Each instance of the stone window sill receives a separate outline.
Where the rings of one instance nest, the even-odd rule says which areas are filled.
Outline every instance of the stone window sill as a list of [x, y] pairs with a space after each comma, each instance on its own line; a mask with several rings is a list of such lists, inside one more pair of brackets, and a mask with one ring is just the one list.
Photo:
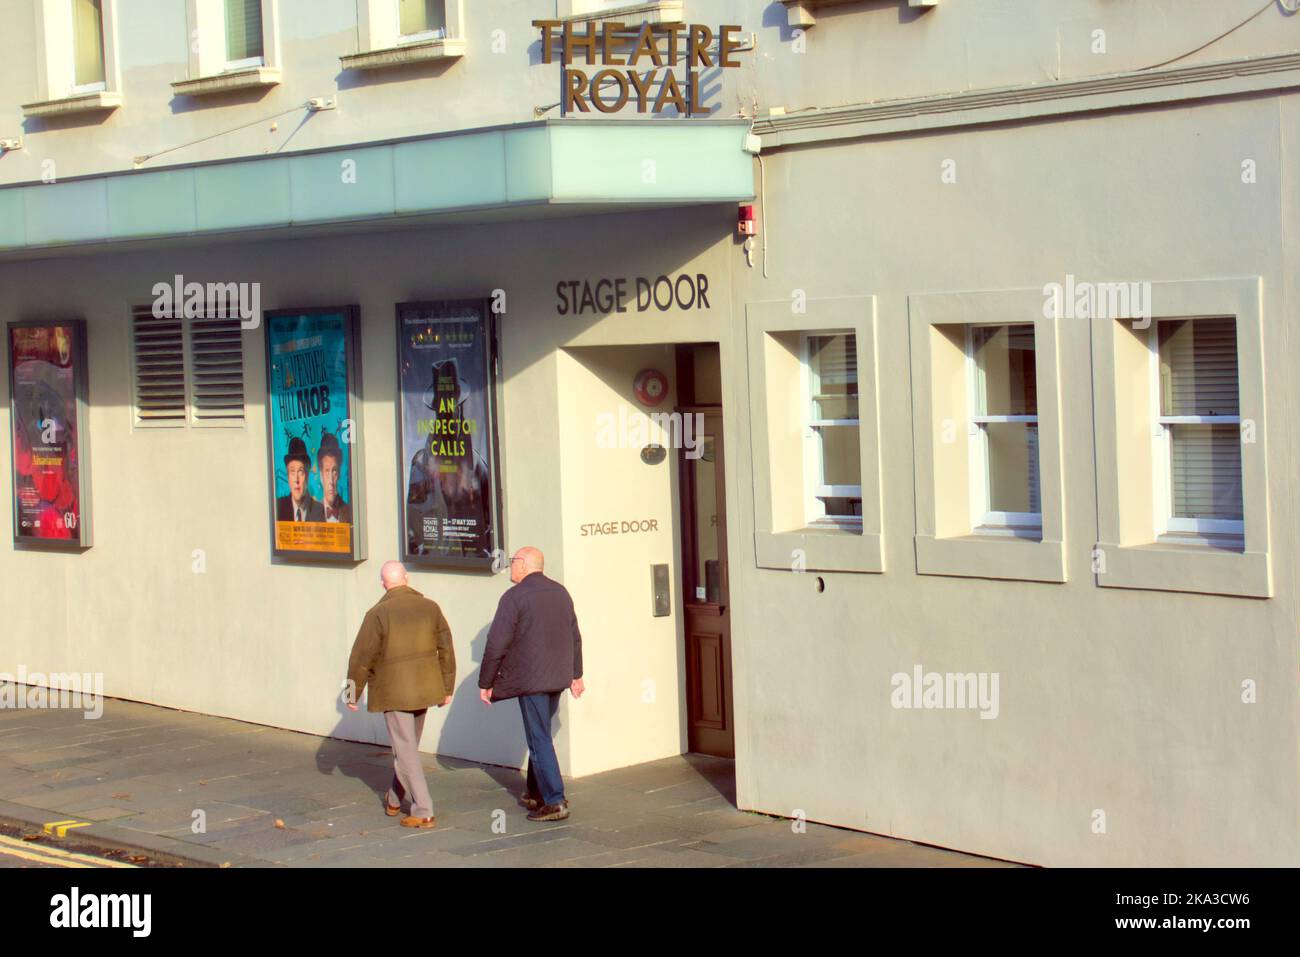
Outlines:
[[915, 536], [917, 574], [944, 576], [1062, 583], [1066, 581], [1064, 546], [1060, 541], [1026, 539], [1021, 537], [973, 534], [958, 537]]
[[43, 118], [82, 113], [113, 111], [122, 105], [122, 96], [120, 92], [96, 91], [52, 100], [26, 104], [21, 107], [25, 118]]
[[1101, 543], [1094, 562], [1097, 586], [1108, 587], [1223, 595], [1254, 598], [1272, 598], [1271, 564], [1268, 552], [1235, 550], [1217, 544], [1175, 543], [1165, 537], [1155, 543], [1125, 546]]
[[[821, 8], [841, 6], [852, 3], [862, 4], [862, 0], [781, 0], [787, 11], [787, 21], [790, 26], [810, 26], [817, 23], [816, 12]], [[906, 6], [917, 8], [926, 8], [936, 6], [940, 0], [906, 0]]]
[[460, 38], [442, 38], [434, 40], [412, 43], [385, 49], [363, 52], [339, 58], [344, 70], [374, 70], [401, 66], [416, 63], [458, 58], [465, 54], [465, 40]]
[[278, 85], [281, 81], [281, 72], [278, 68], [256, 67], [251, 69], [243, 69], [206, 77], [172, 83], [173, 92], [179, 96], [196, 97]]
[[683, 23], [683, 0], [656, 0], [656, 2], [635, 3], [620, 7], [582, 13], [560, 15], [556, 19], [560, 22], [603, 22], [607, 21], [647, 23]]
[[882, 535], [857, 530], [843, 529], [822, 526], [783, 532], [755, 531], [756, 563], [758, 567], [794, 571], [838, 571], [881, 574], [884, 570]]

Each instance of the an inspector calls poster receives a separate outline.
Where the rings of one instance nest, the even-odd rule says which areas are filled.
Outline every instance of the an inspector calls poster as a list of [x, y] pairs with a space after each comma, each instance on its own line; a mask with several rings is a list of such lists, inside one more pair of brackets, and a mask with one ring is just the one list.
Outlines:
[[498, 543], [494, 445], [490, 307], [487, 300], [453, 300], [436, 302], [400, 304], [397, 308], [402, 451], [407, 558], [420, 563], [489, 566]]

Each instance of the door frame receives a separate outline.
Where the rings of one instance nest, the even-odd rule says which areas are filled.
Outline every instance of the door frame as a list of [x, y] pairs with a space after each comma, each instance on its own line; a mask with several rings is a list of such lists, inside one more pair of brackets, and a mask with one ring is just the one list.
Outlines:
[[[722, 404], [677, 405], [673, 410], [683, 415], [701, 414], [714, 421], [712, 431], [717, 451], [715, 458], [718, 509], [719, 579], [722, 602], [699, 602], [694, 599], [695, 576], [699, 570], [698, 557], [699, 553], [695, 475], [689, 466], [684, 449], [677, 449], [681, 525], [678, 532], [682, 555], [679, 577], [682, 586], [683, 650], [686, 657], [683, 691], [686, 699], [688, 751], [714, 754], [719, 751], [727, 752], [718, 756], [734, 757], [735, 728], [734, 691], [731, 645], [730, 584], [726, 497], [726, 443]], [[697, 665], [691, 653], [691, 621], [693, 617], [717, 618], [720, 631], [725, 729], [718, 730], [717, 741], [710, 745], [699, 740], [696, 731], [696, 718], [691, 691], [692, 684], [698, 684]]]

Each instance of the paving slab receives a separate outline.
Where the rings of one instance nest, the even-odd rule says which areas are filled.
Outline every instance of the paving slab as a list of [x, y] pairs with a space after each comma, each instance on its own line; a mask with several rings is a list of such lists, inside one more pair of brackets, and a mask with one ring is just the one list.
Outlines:
[[[343, 741], [107, 698], [103, 717], [93, 721], [59, 710], [0, 711], [0, 818], [38, 830], [43, 822], [73, 818], [91, 822], [77, 838], [172, 854], [196, 866], [265, 867], [805, 867], [1012, 866], [1005, 863], [858, 832], [810, 824], [796, 834], [787, 820], [736, 809], [733, 762], [688, 754], [565, 782], [572, 814], [565, 822], [530, 823], [518, 801], [525, 782], [520, 769], [478, 764], [453, 756], [423, 756], [438, 825], [432, 830], [407, 829], [383, 813], [382, 797], [392, 778], [392, 751], [372, 743]], [[193, 833], [195, 809], [207, 815], [205, 832]]]

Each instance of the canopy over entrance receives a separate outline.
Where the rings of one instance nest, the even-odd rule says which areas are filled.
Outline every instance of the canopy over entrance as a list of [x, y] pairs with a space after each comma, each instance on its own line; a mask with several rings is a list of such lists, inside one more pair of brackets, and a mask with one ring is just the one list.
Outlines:
[[231, 232], [448, 217], [465, 220], [615, 211], [619, 208], [692, 205], [745, 200], [754, 197], [752, 158], [744, 149], [748, 121], [545, 121], [300, 153], [117, 173], [0, 188], [0, 258], [25, 258], [57, 248], [154, 239], [193, 238]]

